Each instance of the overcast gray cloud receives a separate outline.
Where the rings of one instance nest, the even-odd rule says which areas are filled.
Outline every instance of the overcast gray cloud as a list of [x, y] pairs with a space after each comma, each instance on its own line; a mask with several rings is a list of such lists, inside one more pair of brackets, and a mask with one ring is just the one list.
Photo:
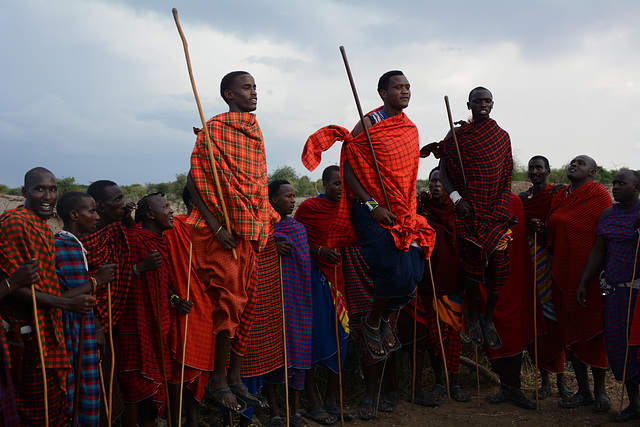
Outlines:
[[[26, 170], [38, 165], [48, 167], [58, 176], [73, 176], [81, 183], [108, 178], [123, 184], [167, 181], [186, 169], [195, 137], [190, 129], [200, 124], [187, 73], [182, 48], [170, 10], [177, 6], [189, 46], [197, 85], [207, 118], [226, 109], [219, 95], [219, 80], [228, 71], [245, 68], [255, 76], [259, 91], [258, 118], [265, 137], [269, 170], [283, 164], [316, 178], [324, 165], [338, 162], [339, 147], [329, 150], [319, 170], [309, 175], [299, 158], [306, 137], [322, 125], [338, 124], [351, 128], [358, 118], [337, 46], [345, 45], [365, 111], [381, 104], [375, 90], [378, 76], [390, 69], [402, 69], [412, 84], [412, 102], [406, 113], [418, 126], [423, 144], [442, 138], [448, 128], [442, 96], [449, 94], [455, 119], [467, 118], [466, 97], [472, 87], [483, 84], [493, 91], [496, 104], [492, 115], [511, 135], [515, 154], [522, 163], [535, 154], [545, 154], [557, 168], [577, 154], [589, 154], [607, 168], [626, 166], [639, 168], [640, 125], [634, 108], [640, 95], [640, 28], [640, 1], [408, 1], [404, 2], [360, 1], [263, 1], [259, 0], [215, 1], [21, 1], [5, 0], [0, 18], [0, 50], [3, 78], [0, 82], [0, 145], [2, 152], [0, 183], [18, 187]], [[437, 162], [427, 158], [420, 169], [423, 176]]]

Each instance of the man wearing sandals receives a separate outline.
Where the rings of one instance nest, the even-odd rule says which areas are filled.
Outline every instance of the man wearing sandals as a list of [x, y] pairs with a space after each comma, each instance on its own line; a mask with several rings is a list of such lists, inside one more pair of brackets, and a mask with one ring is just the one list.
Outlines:
[[623, 422], [640, 419], [640, 393], [639, 389], [640, 377], [639, 348], [632, 332], [627, 357], [627, 334], [634, 317], [627, 319], [629, 307], [634, 315], [638, 289], [640, 280], [631, 278], [635, 269], [638, 278], [637, 260], [635, 253], [639, 234], [632, 224], [640, 211], [640, 205], [638, 201], [640, 190], [640, 173], [632, 170], [623, 170], [616, 174], [613, 181], [613, 193], [616, 204], [602, 212], [599, 220], [596, 240], [590, 254], [576, 294], [577, 302], [584, 307], [593, 303], [587, 297], [587, 286], [594, 285], [592, 281], [601, 270], [603, 263], [605, 267], [601, 279], [605, 287], [604, 334], [609, 365], [616, 379], [621, 382], [624, 377], [630, 405], [620, 413], [609, 416], [613, 422]]
[[[512, 159], [510, 137], [490, 116], [493, 106], [492, 93], [484, 87], [476, 87], [470, 92], [467, 107], [472, 113], [472, 119], [454, 130], [459, 144], [455, 144], [450, 132], [442, 142], [430, 144], [421, 150], [421, 155], [426, 157], [433, 151], [437, 157], [442, 157], [440, 164], [440, 176], [443, 187], [455, 204], [457, 247], [464, 275], [464, 286], [468, 309], [465, 315], [468, 333], [474, 346], [482, 345], [485, 337], [490, 348], [497, 349], [503, 346], [494, 323], [493, 314], [500, 289], [509, 273], [509, 260], [507, 245], [510, 240], [509, 219], [509, 205], [513, 164]], [[478, 309], [478, 294], [480, 284], [484, 284], [488, 292], [484, 315], [480, 317]]]
[[[251, 395], [241, 381], [241, 366], [253, 322], [257, 281], [257, 267], [256, 254], [267, 242], [271, 216], [280, 219], [268, 202], [266, 159], [262, 134], [253, 112], [257, 107], [257, 92], [254, 78], [244, 70], [228, 73], [221, 81], [220, 94], [229, 107], [229, 112], [217, 115], [206, 123], [213, 143], [206, 141], [204, 132], [200, 132], [191, 157], [191, 169], [186, 181], [195, 206], [187, 221], [190, 225], [196, 269], [213, 304], [212, 316], [215, 327], [212, 333], [216, 334], [214, 369], [209, 381], [209, 393], [223, 407], [233, 412], [242, 411], [249, 404], [259, 406], [262, 402]], [[230, 223], [225, 225], [226, 216], [221, 207], [224, 202]], [[219, 180], [218, 188], [214, 172]]]
[[[374, 296], [371, 311], [360, 320], [368, 349], [373, 358], [383, 359], [391, 352], [400, 348], [400, 343], [388, 321], [390, 315], [415, 297], [415, 289], [424, 272], [425, 258], [430, 256], [435, 239], [435, 233], [424, 217], [417, 214], [416, 184], [419, 158], [419, 145], [417, 128], [403, 112], [410, 100], [410, 83], [401, 71], [389, 71], [378, 80], [378, 92], [385, 105], [368, 114], [351, 132], [339, 126], [326, 126], [309, 137], [303, 153], [303, 161], [308, 168], [315, 168], [321, 151], [328, 149], [336, 140], [344, 141], [341, 153], [341, 174], [344, 190], [336, 218], [330, 228], [328, 244], [332, 247], [352, 247], [358, 244], [363, 258], [367, 262], [374, 287]], [[366, 137], [365, 126], [368, 130], [377, 162], [373, 160], [372, 152]], [[365, 399], [375, 400], [373, 393], [365, 393]], [[380, 171], [378, 176], [376, 162]]]
[[[545, 224], [541, 218], [531, 219], [530, 226], [532, 231], [542, 233], [547, 240], [549, 249], [553, 255], [553, 262], [551, 271], [553, 299], [557, 317], [566, 352], [572, 362], [579, 388], [575, 395], [569, 395], [559, 400], [560, 407], [573, 408], [580, 406], [593, 405], [595, 411], [600, 412], [610, 409], [611, 401], [606, 394], [605, 383], [605, 374], [607, 366], [607, 355], [605, 345], [603, 311], [604, 303], [602, 293], [594, 276], [586, 286], [586, 307], [582, 307], [576, 296], [589, 255], [597, 236], [597, 226], [601, 213], [612, 205], [610, 194], [601, 184], [593, 182], [597, 170], [596, 162], [589, 156], [581, 155], [575, 157], [569, 164], [567, 176], [571, 184], [554, 195], [550, 212]], [[591, 366], [594, 382], [595, 401], [590, 389], [587, 366]]]

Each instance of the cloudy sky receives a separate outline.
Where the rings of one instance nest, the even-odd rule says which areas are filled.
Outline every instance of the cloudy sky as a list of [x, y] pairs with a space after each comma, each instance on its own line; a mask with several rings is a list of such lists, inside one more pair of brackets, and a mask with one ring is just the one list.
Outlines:
[[[281, 165], [291, 165], [300, 173], [317, 179], [324, 166], [338, 162], [339, 148], [330, 149], [317, 171], [307, 172], [299, 158], [307, 136], [327, 123], [353, 127], [358, 117], [339, 52], [340, 44], [346, 47], [364, 110], [381, 105], [375, 89], [379, 75], [390, 69], [402, 69], [412, 84], [412, 101], [406, 112], [419, 128], [422, 144], [441, 139], [448, 127], [442, 96], [449, 95], [455, 120], [467, 118], [466, 99], [469, 89], [482, 84], [493, 91], [495, 104], [492, 116], [511, 136], [515, 158], [524, 164], [534, 154], [545, 154], [557, 168], [578, 154], [590, 154], [605, 168], [640, 167], [640, 121], [636, 107], [640, 99], [640, 2], [633, 0], [582, 1], [546, 0], [463, 1], [291, 0], [203, 0], [55, 1], [3, 0], [0, 18], [0, 51], [2, 75], [0, 82], [0, 184], [20, 186], [25, 171], [35, 166], [47, 167], [60, 177], [71, 176], [84, 185], [99, 179], [111, 179], [123, 184], [169, 181], [189, 168], [189, 158], [195, 138], [191, 129], [200, 123], [188, 77], [182, 46], [170, 10], [176, 6], [189, 46], [195, 77], [206, 118], [226, 110], [219, 93], [220, 78], [230, 70], [243, 69], [252, 73], [258, 86], [259, 103], [257, 115], [264, 134], [270, 171]], [[421, 178], [437, 162], [422, 159]]]

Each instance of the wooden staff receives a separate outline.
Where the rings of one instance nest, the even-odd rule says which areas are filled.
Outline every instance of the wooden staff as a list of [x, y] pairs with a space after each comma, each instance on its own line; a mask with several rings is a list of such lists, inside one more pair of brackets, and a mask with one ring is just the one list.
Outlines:
[[533, 282], [534, 294], [534, 311], [533, 315], [534, 331], [534, 348], [535, 370], [536, 398], [536, 411], [540, 410], [539, 409], [539, 399], [538, 376], [539, 367], [538, 358], [538, 351], [537, 328], [537, 305], [539, 297], [537, 286], [537, 232], [534, 232], [534, 278]]
[[429, 257], [428, 261], [433, 294], [434, 296], [434, 307], [436, 315], [436, 322], [441, 350], [445, 374], [447, 393], [449, 403], [451, 403], [450, 383], [446, 358], [446, 353], [442, 336], [438, 307], [435, 284], [431, 264], [431, 260]]
[[622, 411], [623, 404], [624, 398], [624, 392], [626, 376], [626, 371], [628, 358], [629, 342], [629, 333], [630, 319], [634, 280], [635, 280], [637, 263], [638, 257], [638, 250], [640, 247], [640, 235], [639, 235], [635, 253], [633, 275], [632, 273], [630, 292], [628, 305], [628, 309], [626, 327], [626, 336], [625, 334], [626, 341], [625, 360], [623, 369], [623, 373], [621, 389], [621, 393], [620, 406], [618, 415], [620, 416]]
[[480, 381], [479, 372], [478, 351], [478, 347], [474, 345], [475, 351], [475, 358], [476, 368], [477, 388], [477, 393], [478, 397], [477, 400], [478, 404], [478, 407], [480, 407]]
[[36, 295], [35, 284], [31, 284], [31, 292], [33, 308], [34, 318], [34, 323], [37, 341], [41, 364], [41, 368], [43, 380], [44, 398], [45, 426], [49, 427], [48, 398], [47, 382], [46, 373], [46, 369], [40, 332], [37, 310]]
[[[180, 417], [182, 410], [183, 391], [184, 385], [184, 376], [186, 356], [187, 329], [188, 325], [188, 320], [189, 314], [185, 315], [185, 319], [182, 355], [181, 376], [180, 384], [179, 403], [179, 407], [178, 416]], [[189, 300], [190, 292], [190, 283], [192, 255], [192, 243], [190, 239], [189, 246], [188, 274], [187, 287], [186, 300]]]
[[[341, 357], [341, 353], [339, 333], [338, 300], [339, 296], [338, 291], [338, 276], [337, 271], [338, 265], [334, 263], [334, 272], [335, 304], [334, 308], [335, 320], [335, 328], [337, 349], [338, 365], [339, 387], [340, 409], [340, 414], [341, 426], [344, 426], [344, 417], [343, 394], [342, 376]], [[336, 248], [335, 250], [337, 253], [338, 251]]]
[[79, 401], [81, 387], [82, 369], [83, 343], [84, 344], [85, 327], [86, 315], [82, 314], [81, 317], [81, 322], [79, 336], [79, 340], [78, 353], [76, 365], [75, 387], [71, 426], [74, 427], [77, 425], [77, 421]]
[[416, 296], [413, 301], [414, 305], [413, 333], [413, 347], [412, 354], [413, 358], [412, 369], [412, 379], [411, 402], [411, 409], [415, 411], [415, 396], [416, 374], [416, 361], [417, 349], [416, 351], [417, 343], [417, 307], [418, 303], [417, 288], [416, 289]]
[[109, 335], [110, 353], [111, 351], [110, 360], [110, 366], [109, 389], [109, 402], [105, 409], [107, 410], [108, 425], [111, 425], [112, 419], [113, 393], [113, 387], [115, 368], [115, 350], [113, 336], [112, 299], [111, 301], [111, 285], [110, 281], [107, 285], [108, 309], [108, 325]]
[[464, 185], [465, 187], [465, 191], [468, 197], [468, 190], [466, 176], [464, 170], [463, 164], [455, 131], [449, 102], [449, 98], [445, 94], [444, 99], [446, 107], [448, 119], [452, 136], [455, 146], [457, 153]]
[[[231, 226], [218, 175], [217, 167], [215, 162], [213, 150], [213, 143], [210, 137], [204, 116], [196, 87], [191, 65], [187, 42], [181, 27], [178, 17], [178, 12], [176, 8], [173, 8], [172, 11], [177, 28], [183, 44], [188, 70], [193, 91], [202, 125], [202, 129], [205, 135], [205, 140], [207, 143], [208, 150], [212, 172], [214, 178], [218, 200], [222, 210], [227, 231], [231, 234]], [[232, 253], [235, 260], [237, 260], [237, 254], [234, 247], [232, 249]]]
[[160, 302], [159, 285], [157, 269], [153, 270], [154, 276], [156, 299], [156, 303], [157, 319], [159, 336], [160, 346], [160, 354], [162, 362], [161, 364], [162, 368], [165, 388], [166, 397], [167, 419], [167, 423], [169, 427], [171, 427], [171, 417], [170, 404], [168, 384], [167, 373], [166, 369], [164, 348], [160, 310]]
[[286, 331], [285, 314], [284, 291], [284, 286], [282, 268], [282, 259], [279, 254], [279, 266], [281, 286], [282, 315], [283, 342], [284, 356], [284, 366], [285, 388], [286, 424], [286, 426], [289, 426], [290, 415], [289, 402], [288, 377], [288, 367], [287, 344]]
[[105, 382], [104, 378], [102, 364], [100, 360], [99, 365], [99, 373], [100, 383], [105, 407], [105, 411], [108, 415], [109, 411], [109, 407], [107, 399], [107, 395], [105, 386]]
[[355, 84], [346, 55], [344, 47], [340, 46], [340, 50], [345, 66], [356, 104], [361, 123], [371, 151], [373, 163], [378, 177], [385, 202], [386, 206], [385, 206], [391, 213], [391, 207], [389, 203], [383, 180], [379, 168], [372, 142], [367, 126], [365, 125], [363, 112], [357, 92]]

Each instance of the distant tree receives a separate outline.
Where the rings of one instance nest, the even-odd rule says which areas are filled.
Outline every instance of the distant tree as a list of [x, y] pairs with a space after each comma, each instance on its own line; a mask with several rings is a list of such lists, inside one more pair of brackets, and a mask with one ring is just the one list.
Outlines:
[[67, 192], [72, 191], [86, 192], [88, 186], [76, 183], [75, 178], [73, 177], [62, 177], [58, 178], [57, 177], [58, 194], [61, 195]]
[[292, 166], [285, 165], [281, 165], [276, 168], [271, 174], [268, 174], [268, 182], [270, 182], [281, 179], [285, 179], [291, 183], [297, 182], [299, 178], [295, 170]]

